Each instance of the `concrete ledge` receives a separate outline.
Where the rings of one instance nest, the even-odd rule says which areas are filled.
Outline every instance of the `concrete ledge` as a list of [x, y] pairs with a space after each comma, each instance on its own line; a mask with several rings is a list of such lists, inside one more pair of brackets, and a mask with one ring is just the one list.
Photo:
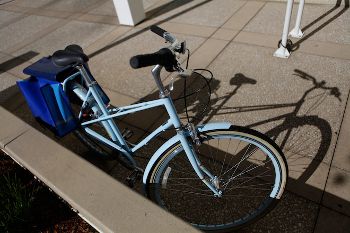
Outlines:
[[96, 167], [42, 134], [13, 115], [7, 112], [4, 108], [0, 107], [0, 115], [2, 119], [0, 127], [6, 130], [2, 130], [0, 136], [2, 149], [21, 165], [28, 169], [31, 173], [37, 177], [56, 193], [69, 203], [72, 207], [78, 211], [80, 216], [100, 232], [197, 232], [197, 230], [154, 204], [145, 198], [134, 192], [100, 170]]

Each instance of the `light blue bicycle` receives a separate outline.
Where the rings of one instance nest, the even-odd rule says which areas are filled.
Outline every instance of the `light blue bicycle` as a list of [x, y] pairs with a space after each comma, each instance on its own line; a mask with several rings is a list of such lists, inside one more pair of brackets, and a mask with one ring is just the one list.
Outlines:
[[[226, 122], [218, 123], [211, 123], [195, 126], [191, 123], [182, 124], [176, 111], [168, 89], [164, 87], [160, 78], [160, 72], [164, 68], [169, 72], [178, 72], [181, 77], [185, 79], [195, 71], [183, 70], [177, 60], [181, 54], [186, 54], [186, 42], [180, 42], [171, 34], [156, 26], [152, 26], [150, 30], [164, 38], [169, 45], [155, 53], [135, 56], [130, 61], [132, 68], [139, 68], [153, 65], [152, 74], [159, 90], [159, 99], [127, 106], [112, 108], [107, 105], [108, 98], [91, 74], [87, 62], [88, 58], [79, 46], [74, 45], [55, 53], [52, 57], [53, 63], [58, 67], [71, 66], [77, 71], [62, 80], [63, 90], [71, 96], [75, 96], [80, 105], [76, 115], [79, 120], [80, 128], [77, 134], [89, 147], [97, 152], [102, 153], [104, 148], [109, 148], [113, 151], [118, 151], [124, 165], [134, 170], [134, 174], [130, 179], [133, 183], [141, 174], [146, 195], [158, 204], [201, 230], [210, 231], [230, 231], [246, 225], [266, 214], [279, 200], [285, 188], [288, 172], [284, 155], [277, 145], [265, 135], [250, 129], [232, 125]], [[164, 107], [170, 118], [137, 144], [132, 144], [127, 141], [126, 133], [121, 132], [118, 128], [116, 119], [125, 115], [157, 107]], [[145, 169], [139, 168], [134, 156], [136, 152], [161, 133], [172, 128], [176, 130], [176, 134], [159, 148], [150, 159]]]

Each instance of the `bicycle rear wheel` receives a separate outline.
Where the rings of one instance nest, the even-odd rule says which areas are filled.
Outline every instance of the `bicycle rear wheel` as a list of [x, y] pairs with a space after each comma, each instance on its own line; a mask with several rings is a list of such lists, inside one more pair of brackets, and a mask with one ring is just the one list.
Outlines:
[[240, 127], [233, 126], [228, 130], [217, 130], [206, 132], [201, 135], [203, 142], [200, 146], [192, 145], [203, 166], [216, 176], [222, 193], [222, 197], [215, 197], [212, 191], [208, 189], [195, 173], [180, 143], [175, 144], [165, 152], [155, 164], [148, 178], [146, 189], [150, 198], [158, 204], [201, 230], [213, 232], [224, 232], [238, 229], [258, 219], [270, 211], [279, 200], [285, 188], [287, 177], [287, 170], [286, 161], [281, 151], [274, 142], [264, 135], [253, 130]]
[[[105, 159], [112, 160], [116, 159], [125, 167], [130, 170], [134, 170], [133, 162], [135, 161], [130, 161], [127, 157], [123, 156], [119, 151], [93, 137], [86, 132], [83, 127], [79, 127], [74, 131], [74, 135], [90, 150], [95, 154]], [[72, 109], [76, 117], [78, 117], [78, 115], [81, 110], [81, 106], [83, 102], [81, 98], [68, 88], [69, 91], [68, 94], [71, 104]], [[93, 124], [89, 127], [97, 133], [101, 135], [106, 138], [110, 138], [104, 127], [100, 122]], [[89, 113], [93, 115], [97, 114], [91, 107], [84, 109], [84, 112]], [[82, 92], [87, 93], [87, 89], [83, 86], [81, 86]], [[73, 85], [72, 83], [69, 85]]]

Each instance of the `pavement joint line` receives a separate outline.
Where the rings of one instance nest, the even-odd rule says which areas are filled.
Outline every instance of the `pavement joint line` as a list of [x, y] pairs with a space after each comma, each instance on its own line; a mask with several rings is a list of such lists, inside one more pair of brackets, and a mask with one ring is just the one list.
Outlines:
[[[229, 21], [233, 16], [247, 4], [247, 2], [243, 4], [242, 5], [242, 6], [237, 9], [225, 22], [224, 21], [220, 27], [219, 27], [214, 31], [212, 33], [198, 48], [194, 50], [195, 51], [190, 54], [192, 55], [197, 51], [220, 29], [222, 25], [226, 25], [224, 24]], [[229, 41], [227, 41], [227, 43], [216, 56], [213, 57], [213, 58], [205, 68], [208, 68], [212, 63], [222, 52], [234, 39], [239, 33], [238, 33]], [[156, 123], [166, 115], [164, 114], [162, 114], [147, 130], [148, 131], [153, 128]], [[250, 20], [255, 17], [258, 12], [266, 5], [264, 3], [263, 5], [259, 10], [248, 22], [248, 24]], [[167, 80], [170, 76], [169, 74], [164, 80]], [[153, 93], [153, 91], [149, 93], [149, 94]]]
[[[128, 28], [123, 26], [119, 26], [105, 34], [96, 40], [86, 47], [86, 50], [89, 57], [90, 57], [90, 54], [93, 54], [100, 49], [106, 46], [107, 46], [115, 41], [120, 40], [118, 39], [124, 36], [124, 35], [132, 30], [132, 28]], [[124, 27], [127, 30], [124, 32], [119, 32], [119, 30], [123, 30]], [[113, 34], [117, 32], [117, 36]], [[90, 59], [94, 59], [94, 56], [90, 58]], [[96, 51], [91, 51], [89, 50], [94, 50]], [[95, 49], [91, 49], [94, 48], [95, 46]]]
[[121, 25], [117, 22], [116, 16], [98, 15], [88, 14], [84, 14], [82, 15], [76, 19], [77, 21], [84, 22], [89, 22], [101, 24], [113, 25], [117, 25], [117, 26]]
[[[19, 6], [15, 6], [14, 5], [15, 9], [0, 9], [1, 10], [7, 11], [10, 12], [20, 13], [26, 16], [26, 17], [31, 16], [42, 16], [54, 18], [65, 18], [65, 16], [57, 16], [61, 11], [61, 13], [65, 13], [71, 16], [72, 15], [77, 14], [74, 12], [69, 12], [57, 10], [54, 10], [44, 9], [40, 7], [38, 8], [25, 7], [24, 9], [30, 8], [27, 10], [16, 10], [16, 7], [19, 8]], [[55, 14], [56, 14], [56, 16], [50, 15], [47, 13]], [[46, 12], [46, 13], [42, 13], [42, 12]]]
[[52, 25], [51, 25], [40, 31], [36, 33], [32, 36], [18, 43], [10, 48], [5, 50], [5, 52], [10, 53], [14, 53], [19, 50], [27, 46], [28, 46], [39, 39], [44, 37], [44, 36], [49, 34], [55, 31], [59, 28], [62, 27], [72, 21], [68, 17], [68, 19], [64, 19], [60, 20]]
[[[337, 137], [333, 151], [333, 155], [331, 159], [329, 168], [326, 180], [323, 191], [322, 190], [321, 201], [321, 205], [322, 205], [325, 193], [326, 193], [326, 189], [328, 182], [328, 178], [329, 180], [330, 173], [332, 166], [332, 165], [334, 158], [335, 153], [338, 143], [340, 135], [338, 132]], [[339, 129], [339, 133], [340, 131], [345, 117], [346, 111], [350, 104], [349, 100], [350, 96], [350, 92], [349, 91], [347, 98], [346, 104], [344, 110], [341, 122]], [[317, 216], [317, 220], [318, 219], [321, 209], [319, 205]], [[314, 228], [315, 230], [316, 228], [317, 222], [316, 221]]]
[[7, 143], [3, 145], [4, 150], [5, 149], [7, 145], [14, 141], [26, 133], [31, 129], [29, 128], [26, 129], [21, 132], [16, 136], [12, 139], [7, 142]]
[[101, 3], [96, 3], [86, 8], [80, 13], [73, 14], [68, 17], [65, 19], [60, 20], [57, 22], [34, 34], [34, 35], [18, 43], [14, 46], [10, 48], [5, 50], [8, 53], [13, 53], [31, 44], [35, 41], [45, 36], [46, 35], [51, 33], [64, 26], [70, 22], [83, 15], [87, 12], [94, 8], [96, 6], [100, 4]]
[[[136, 97], [127, 95], [127, 94], [111, 88], [107, 87], [110, 91], [116, 92], [126, 96], [130, 97], [139, 101], [140, 101], [140, 99]], [[191, 52], [192, 56], [209, 38], [209, 37], [201, 43], [198, 47]], [[153, 89], [148, 93], [145, 95], [149, 95], [158, 90], [156, 87]], [[170, 73], [163, 78], [163, 81], [167, 80], [171, 75], [171, 73]], [[115, 40], [117, 41], [122, 37], [125, 35], [121, 35]], [[145, 27], [138, 27], [141, 29], [145, 29], [149, 27], [147, 26]], [[178, 33], [177, 34], [184, 35], [188, 35], [190, 34]], [[211, 34], [213, 34], [217, 31], [215, 31]], [[157, 24], [157, 22], [153, 23], [156, 24]], [[194, 36], [196, 35], [192, 35], [190, 36]], [[102, 86], [105, 88], [103, 84]], [[199, 37], [198, 35], [197, 37]]]
[[10, 5], [5, 6], [1, 7], [0, 5], [0, 10], [4, 10], [16, 12], [22, 12], [27, 10], [20, 10], [23, 9], [30, 9], [27, 11], [33, 12], [32, 14], [43, 11], [58, 12], [62, 12], [66, 13], [73, 14], [91, 11], [91, 10], [95, 9], [96, 6], [99, 6], [106, 3], [106, 2], [110, 0], [100, 0], [100, 2], [87, 6], [79, 11], [69, 11], [53, 9], [49, 9], [48, 6], [52, 3], [45, 4], [41, 6], [36, 7], [26, 6], [22, 6], [15, 1]]
[[15, 23], [26, 18], [27, 17], [31, 16], [24, 13], [20, 13], [22, 14], [18, 16], [13, 19], [6, 21], [2, 22], [3, 24], [4, 25], [0, 27], [0, 29], [6, 28], [7, 27], [11, 24]]
[[[350, 60], [350, 58], [348, 59], [339, 57], [329, 56], [319, 54], [308, 52], [303, 51], [299, 49], [293, 53], [299, 52], [297, 53], [312, 55], [322, 57], [327, 57], [342, 60], [346, 61]], [[247, 45], [260, 47], [272, 49], [276, 49], [276, 47], [268, 46], [269, 45], [264, 45], [253, 43], [238, 41], [231, 41], [231, 43], [234, 43]], [[236, 37], [239, 36], [240, 33], [238, 33]], [[326, 42], [329, 43], [331, 42]], [[242, 32], [244, 32], [243, 30]], [[265, 33], [264, 35], [266, 35]]]
[[139, 99], [132, 96], [126, 94], [117, 90], [112, 89], [109, 87], [104, 86], [106, 85], [100, 85], [104, 88], [102, 89], [106, 89], [112, 92], [114, 92], [121, 95], [134, 99], [135, 101], [139, 101]]
[[[214, 35], [221, 27], [218, 27], [206, 40], [201, 43], [201, 45], [196, 48], [191, 54], [192, 55], [202, 47], [206, 41]], [[166, 114], [162, 114], [159, 118], [157, 118], [155, 122], [148, 128], [145, 130], [149, 131], [153, 128], [155, 124], [157, 124], [159, 120], [163, 118]], [[245, 3], [234, 12], [222, 25], [223, 25], [237, 12], [247, 4], [248, 3]], [[213, 58], [213, 59], [205, 68], [209, 67], [210, 65], [217, 57], [222, 51], [221, 49], [221, 52], [217, 53], [219, 54]], [[152, 93], [158, 89], [154, 88], [148, 95]], [[170, 76], [169, 74], [164, 80], [167, 80]], [[234, 36], [231, 41], [235, 38]], [[227, 45], [223, 48], [224, 49], [225, 49]], [[230, 42], [229, 40], [228, 45]], [[145, 136], [144, 134], [143, 136]]]

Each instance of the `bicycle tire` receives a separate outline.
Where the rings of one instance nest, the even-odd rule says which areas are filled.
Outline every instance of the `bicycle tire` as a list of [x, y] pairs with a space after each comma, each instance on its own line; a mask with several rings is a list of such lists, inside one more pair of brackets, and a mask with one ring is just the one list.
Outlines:
[[[212, 130], [200, 134], [204, 142], [199, 146], [205, 149], [194, 148], [202, 164], [222, 182], [222, 197], [214, 197], [213, 193], [209, 190], [197, 176], [193, 170], [180, 143], [175, 144], [166, 150], [154, 165], [147, 179], [146, 190], [148, 197], [159, 205], [203, 231], [212, 232], [225, 232], [239, 229], [257, 220], [269, 212], [277, 203], [284, 191], [288, 175], [288, 170], [285, 157], [277, 145], [266, 136], [254, 130], [236, 126], [231, 126], [229, 130]], [[212, 157], [202, 153], [220, 147]], [[269, 187], [266, 191], [258, 188], [264, 183]], [[236, 193], [240, 192], [237, 197], [231, 194], [232, 190]], [[241, 172], [239, 176], [234, 176], [237, 170]], [[229, 139], [228, 143], [224, 143], [222, 139]], [[248, 178], [247, 181], [239, 182], [243, 178]], [[263, 162], [268, 159], [273, 163]], [[265, 171], [261, 166], [266, 164]], [[249, 201], [241, 201], [246, 197]], [[267, 174], [269, 170], [272, 175]], [[213, 140], [217, 141], [212, 145]], [[252, 158], [253, 154], [257, 156]], [[241, 161], [236, 163], [233, 161]], [[265, 183], [273, 181], [273, 183]]]

